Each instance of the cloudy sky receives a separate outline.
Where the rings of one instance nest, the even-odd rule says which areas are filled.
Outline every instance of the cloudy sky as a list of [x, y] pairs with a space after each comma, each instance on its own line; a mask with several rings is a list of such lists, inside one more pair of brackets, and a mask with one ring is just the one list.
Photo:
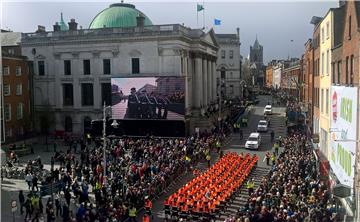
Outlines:
[[[310, 22], [312, 16], [324, 16], [330, 8], [338, 6], [337, 1], [309, 1], [305, 0], [289, 1], [270, 1], [266, 0], [258, 1], [239, 1], [233, 0], [221, 1], [205, 0], [204, 4], [205, 10], [205, 25], [208, 29], [212, 27], [214, 18], [220, 19], [222, 24], [213, 28], [218, 33], [236, 33], [236, 27], [240, 27], [241, 47], [241, 54], [246, 57], [249, 53], [249, 48], [254, 42], [256, 34], [260, 43], [264, 48], [264, 58], [265, 62], [270, 60], [291, 57], [299, 57], [303, 52], [304, 44], [312, 35], [313, 26]], [[67, 1], [57, 2], [41, 1], [35, 2], [23, 0], [15, 2], [10, 0], [1, 3], [1, 28], [22, 32], [31, 32], [35, 31], [38, 25], [45, 25], [47, 30], [52, 30], [52, 26], [55, 22], [60, 20], [60, 13], [63, 12], [66, 23], [72, 18], [76, 19], [80, 26], [87, 28], [95, 15], [114, 2], [86, 1], [78, 2]], [[185, 0], [184, 2], [174, 1], [132, 1], [128, 0], [127, 3], [134, 3], [138, 9], [145, 13], [152, 21], [155, 24], [168, 24], [179, 23], [193, 28], [197, 27], [196, 1]], [[199, 26], [202, 26], [203, 20], [203, 14], [199, 12]]]

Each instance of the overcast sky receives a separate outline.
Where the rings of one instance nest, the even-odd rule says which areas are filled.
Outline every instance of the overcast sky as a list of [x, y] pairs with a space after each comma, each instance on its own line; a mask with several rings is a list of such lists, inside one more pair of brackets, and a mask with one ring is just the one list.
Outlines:
[[[216, 33], [236, 33], [236, 27], [240, 27], [241, 47], [241, 53], [245, 58], [249, 53], [249, 48], [254, 42], [256, 34], [260, 43], [264, 48], [264, 60], [267, 62], [272, 59], [276, 59], [287, 58], [289, 54], [292, 57], [298, 57], [304, 52], [304, 44], [312, 35], [313, 26], [310, 22], [312, 16], [324, 16], [331, 7], [337, 7], [337, 1], [279, 1], [271, 2], [266, 0], [253, 2], [237, 1], [231, 0], [228, 2], [205, 1], [204, 5], [205, 9], [205, 26], [209, 28], [213, 27], [213, 22], [214, 18], [220, 19], [222, 24], [214, 28]], [[60, 20], [60, 12], [63, 12], [65, 21], [67, 22], [74, 17], [81, 27], [87, 28], [92, 20], [98, 12], [109, 6], [112, 2], [98, 2], [94, 1], [86, 2], [59, 2], [53, 3], [44, 1], [42, 2], [32, 2], [28, 1], [18, 2], [9, 1], [2, 3], [1, 20], [1, 29], [9, 29], [19, 32], [31, 32], [35, 31], [38, 25], [45, 25], [47, 30], [52, 30], [52, 26], [55, 22]], [[150, 18], [154, 24], [167, 24], [180, 23], [193, 28], [197, 28], [197, 23], [196, 2], [187, 0], [186, 2], [165, 2], [155, 1], [151, 2], [142, 0], [141, 2], [131, 1], [124, 2], [136, 4], [136, 8], [140, 10]], [[199, 26], [202, 26], [203, 14], [199, 12]]]

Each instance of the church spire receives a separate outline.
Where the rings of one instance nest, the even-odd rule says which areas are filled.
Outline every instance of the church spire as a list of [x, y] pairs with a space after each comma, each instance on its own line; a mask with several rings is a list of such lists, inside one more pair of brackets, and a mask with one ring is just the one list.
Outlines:
[[62, 11], [61, 13], [61, 18], [59, 23], [60, 27], [61, 32], [62, 31], [64, 31], [68, 30], [68, 27], [64, 20]]

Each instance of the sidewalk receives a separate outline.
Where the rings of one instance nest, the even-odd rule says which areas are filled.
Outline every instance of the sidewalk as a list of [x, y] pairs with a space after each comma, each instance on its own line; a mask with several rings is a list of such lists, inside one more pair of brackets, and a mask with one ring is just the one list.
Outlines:
[[[24, 221], [24, 215], [20, 215], [20, 207], [18, 199], [19, 190], [23, 190], [25, 198], [29, 192], [28, 187], [25, 180], [10, 179], [5, 178], [1, 183], [1, 221], [13, 221], [13, 215], [11, 211], [11, 201], [16, 199], [18, 207], [15, 213], [15, 221]], [[19, 158], [19, 166], [20, 168], [24, 167], [29, 160], [33, 160], [40, 156], [42, 161], [44, 165], [44, 168], [50, 170], [51, 166], [51, 158], [54, 154], [53, 149], [53, 143], [49, 143], [48, 150], [50, 151], [46, 151], [46, 145], [40, 144], [34, 145], [34, 154], [27, 155]], [[66, 152], [68, 147], [61, 144], [57, 144], [57, 150]], [[45, 211], [47, 199], [52, 197], [49, 195], [42, 198], [43, 205]], [[59, 163], [55, 161], [54, 167], [59, 169]], [[75, 210], [75, 205], [72, 199], [72, 210]], [[62, 218], [59, 216], [55, 221], [62, 221]], [[46, 213], [45, 216], [45, 222], [46, 220]], [[77, 149], [80, 150], [80, 147]]]

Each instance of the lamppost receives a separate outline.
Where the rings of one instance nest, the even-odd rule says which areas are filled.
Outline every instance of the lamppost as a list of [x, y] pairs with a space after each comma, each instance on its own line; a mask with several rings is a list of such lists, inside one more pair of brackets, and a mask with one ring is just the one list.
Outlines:
[[244, 96], [243, 93], [243, 88], [245, 84], [246, 86], [246, 84], [245, 80], [241, 80], [240, 83], [240, 88], [241, 92], [240, 95], [242, 100]]
[[218, 117], [219, 127], [219, 131], [221, 131], [221, 123], [222, 117], [221, 119], [222, 105], [222, 87], [225, 82], [225, 80], [224, 79], [220, 79], [220, 83], [218, 91], [219, 93], [219, 110]]
[[[103, 169], [104, 187], [106, 184], [106, 147], [107, 143], [106, 132], [106, 116], [107, 118], [106, 111], [109, 109], [111, 109], [111, 106], [106, 106], [105, 102], [104, 101], [103, 110], [103, 160], [104, 164]], [[118, 124], [116, 120], [114, 119], [112, 124], [110, 125], [114, 128], [117, 128], [119, 124]]]

